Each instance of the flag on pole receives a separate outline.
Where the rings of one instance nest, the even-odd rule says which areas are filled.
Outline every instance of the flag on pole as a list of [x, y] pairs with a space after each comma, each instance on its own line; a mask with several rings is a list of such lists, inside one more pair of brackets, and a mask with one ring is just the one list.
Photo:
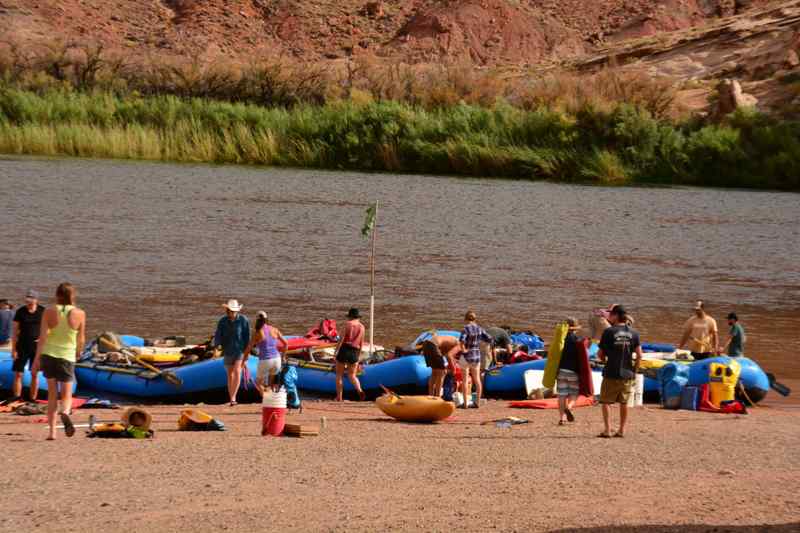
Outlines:
[[374, 228], [377, 208], [377, 203], [370, 206], [366, 211], [366, 217], [361, 231], [362, 237], [367, 238], [369, 237]]

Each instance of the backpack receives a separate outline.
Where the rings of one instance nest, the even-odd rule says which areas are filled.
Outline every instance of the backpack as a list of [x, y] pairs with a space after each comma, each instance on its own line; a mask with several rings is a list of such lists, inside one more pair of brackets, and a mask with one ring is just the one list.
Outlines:
[[443, 384], [443, 391], [442, 396], [443, 400], [448, 401], [453, 401], [453, 395], [455, 391], [455, 382], [454, 375], [448, 372], [445, 376]]
[[287, 408], [298, 409], [301, 405], [301, 401], [297, 387], [297, 382], [298, 376], [296, 367], [289, 365], [284, 365], [281, 369], [278, 379], [285, 389], [287, 394]]

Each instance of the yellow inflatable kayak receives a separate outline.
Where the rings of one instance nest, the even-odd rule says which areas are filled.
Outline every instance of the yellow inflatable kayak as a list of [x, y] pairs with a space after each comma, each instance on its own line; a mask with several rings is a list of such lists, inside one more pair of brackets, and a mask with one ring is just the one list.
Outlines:
[[394, 394], [385, 394], [376, 400], [377, 406], [387, 415], [401, 421], [410, 422], [435, 422], [451, 416], [455, 410], [455, 404], [437, 397], [427, 396], [398, 396]]

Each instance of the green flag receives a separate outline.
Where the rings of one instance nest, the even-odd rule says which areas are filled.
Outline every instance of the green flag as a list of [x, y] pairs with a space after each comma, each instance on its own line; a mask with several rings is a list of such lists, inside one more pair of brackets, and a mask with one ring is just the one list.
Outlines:
[[374, 229], [376, 214], [377, 204], [374, 204], [366, 210], [366, 217], [361, 232], [363, 237], [368, 238], [373, 230]]

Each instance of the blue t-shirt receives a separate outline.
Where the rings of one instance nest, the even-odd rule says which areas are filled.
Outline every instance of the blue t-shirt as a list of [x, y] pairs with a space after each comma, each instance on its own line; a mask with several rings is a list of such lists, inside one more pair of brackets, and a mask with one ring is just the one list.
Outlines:
[[743, 327], [737, 322], [732, 325], [730, 329], [731, 341], [728, 351], [728, 356], [744, 356], [744, 351], [745, 333]]
[[10, 341], [12, 334], [14, 311], [10, 309], [2, 309], [0, 312], [0, 344], [5, 344]]
[[603, 333], [599, 345], [606, 358], [606, 363], [603, 372], [603, 378], [631, 380], [636, 376], [633, 370], [633, 355], [640, 344], [639, 334], [627, 325], [618, 325], [607, 328]]

